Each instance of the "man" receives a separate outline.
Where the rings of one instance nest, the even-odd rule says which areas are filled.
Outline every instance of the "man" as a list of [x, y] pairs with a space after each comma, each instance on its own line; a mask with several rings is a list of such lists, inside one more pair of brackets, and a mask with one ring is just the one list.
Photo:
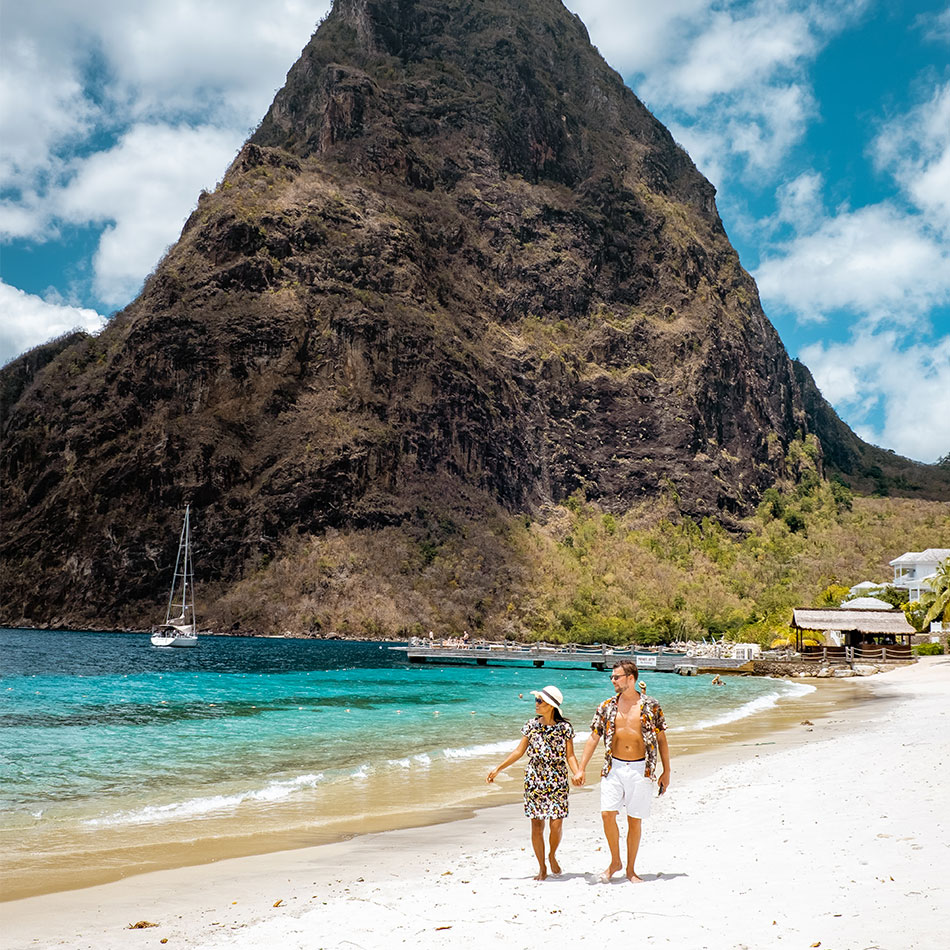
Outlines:
[[605, 745], [605, 760], [602, 772], [601, 793], [601, 811], [604, 830], [610, 853], [610, 865], [597, 879], [606, 884], [622, 867], [619, 844], [618, 811], [623, 806], [628, 819], [626, 877], [633, 882], [641, 882], [634, 869], [640, 842], [642, 819], [648, 817], [651, 810], [658, 755], [663, 767], [658, 782], [660, 795], [667, 790], [671, 777], [670, 760], [663, 713], [656, 700], [637, 694], [638, 669], [634, 661], [623, 661], [613, 667], [611, 679], [616, 694], [597, 708], [591, 726], [591, 733], [574, 776], [575, 784], [584, 784], [586, 767], [601, 737]]

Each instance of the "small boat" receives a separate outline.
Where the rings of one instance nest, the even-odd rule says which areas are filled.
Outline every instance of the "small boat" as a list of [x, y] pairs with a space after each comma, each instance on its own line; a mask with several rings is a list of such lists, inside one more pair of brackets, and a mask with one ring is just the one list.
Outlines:
[[186, 505], [184, 520], [164, 624], [151, 637], [151, 644], [158, 647], [195, 647], [197, 643], [197, 631], [194, 606], [194, 587], [190, 529], [190, 505]]

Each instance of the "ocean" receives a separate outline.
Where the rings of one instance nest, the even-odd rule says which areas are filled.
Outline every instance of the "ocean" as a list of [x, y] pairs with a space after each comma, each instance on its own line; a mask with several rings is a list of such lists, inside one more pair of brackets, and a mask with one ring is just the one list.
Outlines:
[[[575, 725], [579, 754], [595, 704], [612, 693], [608, 673], [581, 669], [415, 665], [384, 643], [204, 636], [195, 650], [152, 648], [148, 635], [0, 629], [0, 840], [5, 858], [0, 877], [2, 898], [106, 880], [140, 870], [318, 843], [366, 831], [443, 820], [520, 795], [521, 762], [510, 768], [495, 786], [487, 787], [483, 777], [518, 741], [522, 724], [534, 714], [532, 690], [553, 683], [565, 693], [564, 713]], [[644, 672], [648, 692], [662, 703], [674, 750], [814, 688], [801, 683], [755, 677], [729, 677], [725, 688], [711, 687], [710, 678]]]

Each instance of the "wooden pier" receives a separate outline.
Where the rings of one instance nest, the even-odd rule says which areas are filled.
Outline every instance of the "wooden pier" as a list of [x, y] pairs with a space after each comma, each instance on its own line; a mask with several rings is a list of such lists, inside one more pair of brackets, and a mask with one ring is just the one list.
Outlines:
[[744, 659], [690, 656], [681, 652], [639, 651], [598, 646], [567, 645], [563, 646], [493, 643], [442, 646], [423, 642], [411, 642], [406, 646], [391, 647], [392, 650], [405, 652], [409, 661], [415, 663], [433, 663], [443, 665], [530, 665], [536, 668], [544, 667], [607, 670], [623, 660], [633, 660], [641, 671], [652, 671], [684, 674], [752, 672], [752, 662]]

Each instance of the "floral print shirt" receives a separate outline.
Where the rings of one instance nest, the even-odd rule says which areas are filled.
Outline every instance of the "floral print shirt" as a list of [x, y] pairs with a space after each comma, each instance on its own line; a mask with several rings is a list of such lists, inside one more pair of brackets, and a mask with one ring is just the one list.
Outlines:
[[[657, 733], [666, 730], [665, 719], [662, 710], [657, 701], [649, 697], [643, 697], [640, 707], [640, 722], [645, 751], [645, 777], [655, 779], [658, 754], [658, 746]], [[605, 760], [601, 775], [605, 777], [609, 774], [612, 764], [612, 747], [618, 704], [618, 697], [614, 696], [600, 704], [595, 712], [591, 725], [591, 731], [604, 737], [605, 747]]]

